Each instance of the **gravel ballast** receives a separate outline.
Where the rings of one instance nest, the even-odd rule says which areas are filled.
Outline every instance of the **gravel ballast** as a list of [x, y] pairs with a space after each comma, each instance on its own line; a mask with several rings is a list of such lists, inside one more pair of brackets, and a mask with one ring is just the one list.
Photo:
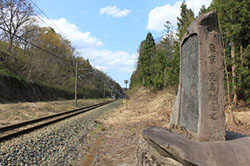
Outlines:
[[[90, 132], [94, 130], [96, 126], [96, 119], [101, 117], [103, 114], [112, 110], [119, 106], [121, 102], [119, 100], [108, 105], [106, 105], [91, 111], [63, 121], [41, 129], [37, 131], [25, 135], [2, 143], [0, 143], [0, 166], [15, 166], [19, 165], [22, 166], [49, 165], [53, 166], [57, 165], [66, 166], [74, 165], [80, 160], [84, 159], [83, 153], [83, 149], [90, 149], [91, 144], [87, 138]], [[93, 141], [95, 139], [93, 135]]]

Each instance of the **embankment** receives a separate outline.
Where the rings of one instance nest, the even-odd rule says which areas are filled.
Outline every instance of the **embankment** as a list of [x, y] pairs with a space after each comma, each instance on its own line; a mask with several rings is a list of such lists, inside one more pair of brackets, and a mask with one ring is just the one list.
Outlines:
[[[74, 93], [68, 92], [61, 89], [53, 88], [37, 84], [37, 83], [28, 82], [24, 80], [13, 77], [8, 76], [0, 75], [0, 103], [22, 102], [28, 102], [43, 101], [64, 100], [73, 99], [74, 97]], [[94, 90], [91, 94], [89, 90], [88, 93], [84, 94], [78, 94], [79, 99], [80, 98], [97, 98], [101, 96], [102, 95], [95, 91]]]

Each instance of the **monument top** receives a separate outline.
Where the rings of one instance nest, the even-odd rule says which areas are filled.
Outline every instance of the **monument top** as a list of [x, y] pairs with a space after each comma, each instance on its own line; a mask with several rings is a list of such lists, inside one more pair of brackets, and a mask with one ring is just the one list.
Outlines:
[[217, 15], [215, 10], [204, 15], [199, 16], [187, 29], [187, 31], [180, 45], [180, 73], [178, 93], [176, 99], [173, 111], [172, 111], [170, 123], [176, 126], [182, 126], [191, 134], [194, 139], [201, 141], [220, 141], [225, 140], [225, 126], [224, 103], [224, 72], [222, 50], [220, 35], [218, 31]]

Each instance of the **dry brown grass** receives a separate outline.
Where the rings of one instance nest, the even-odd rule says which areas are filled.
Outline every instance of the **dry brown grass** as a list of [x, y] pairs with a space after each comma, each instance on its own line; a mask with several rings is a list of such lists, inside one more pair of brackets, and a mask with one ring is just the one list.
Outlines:
[[155, 93], [150, 92], [144, 88], [139, 88], [136, 93], [130, 96], [128, 103], [128, 109], [126, 109], [126, 102], [127, 101], [123, 100], [123, 105], [112, 113], [108, 114], [100, 120], [104, 125], [106, 130], [101, 133], [103, 140], [103, 144], [99, 148], [98, 152], [100, 156], [98, 166], [112, 166], [121, 165], [132, 166], [136, 165], [136, 152], [137, 146], [141, 132], [144, 129], [151, 126], [167, 126], [169, 119], [172, 106], [174, 103], [175, 95], [166, 90]]
[[237, 123], [235, 123], [235, 122], [230, 115], [230, 107], [228, 106], [226, 106], [225, 114], [226, 116], [226, 130], [228, 130], [239, 133], [246, 135], [250, 135], [250, 108], [246, 106], [235, 108], [232, 113], [237, 121]]
[[[130, 97], [129, 101], [128, 102], [128, 109], [126, 109], [125, 99], [123, 102], [124, 103], [122, 107], [121, 107], [115, 112], [105, 120], [103, 120], [103, 124], [104, 123], [111, 126], [126, 126], [144, 122], [155, 123], [155, 122], [159, 123], [159, 122], [163, 121], [166, 123], [168, 121], [172, 106], [173, 105], [175, 96], [174, 95], [167, 92], [167, 90], [162, 91], [157, 93], [152, 93], [147, 90], [143, 88], [140, 88], [137, 93]], [[164, 125], [164, 123], [160, 124]]]
[[[74, 100], [66, 100], [68, 101], [63, 101], [43, 102], [37, 102], [33, 103], [29, 102], [22, 103], [4, 104], [0, 104], [0, 127], [16, 123], [23, 121], [29, 120], [53, 114], [60, 112], [69, 110], [74, 109], [76, 108], [74, 104]], [[87, 105], [93, 104], [104, 101], [100, 99], [85, 99], [83, 100], [78, 100], [78, 107], [81, 107]]]

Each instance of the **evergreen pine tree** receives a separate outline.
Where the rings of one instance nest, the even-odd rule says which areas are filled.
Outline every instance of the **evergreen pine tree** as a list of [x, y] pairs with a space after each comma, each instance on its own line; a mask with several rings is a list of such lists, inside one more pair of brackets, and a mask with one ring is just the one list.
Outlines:
[[220, 32], [222, 36], [223, 41], [222, 41], [224, 49], [224, 55], [227, 77], [226, 76], [227, 81], [227, 85], [228, 99], [229, 103], [231, 103], [231, 92], [233, 96], [233, 102], [235, 106], [238, 100], [239, 94], [244, 96], [245, 88], [245, 84], [243, 80], [246, 79], [242, 72], [249, 64], [244, 63], [244, 52], [249, 44], [249, 34], [247, 33], [250, 29], [250, 25], [248, 20], [250, 19], [249, 10], [250, 6], [250, 2], [246, 0], [240, 1], [242, 0], [214, 0], [213, 4], [218, 13]]
[[177, 36], [179, 37], [179, 41], [181, 41], [183, 36], [185, 33], [187, 28], [191, 23], [194, 19], [194, 14], [192, 10], [187, 8], [187, 6], [185, 2], [186, 1], [184, 1], [181, 6], [181, 10], [180, 17], [177, 17], [177, 22], [178, 20], [177, 25], [178, 27], [177, 32], [178, 30]]
[[151, 32], [149, 32], [143, 44], [143, 46], [141, 52], [142, 52], [139, 57], [140, 71], [141, 69], [142, 79], [142, 83], [146, 86], [150, 86], [152, 85], [151, 74], [151, 69], [153, 61], [153, 58], [156, 52], [156, 49], [154, 39]]

